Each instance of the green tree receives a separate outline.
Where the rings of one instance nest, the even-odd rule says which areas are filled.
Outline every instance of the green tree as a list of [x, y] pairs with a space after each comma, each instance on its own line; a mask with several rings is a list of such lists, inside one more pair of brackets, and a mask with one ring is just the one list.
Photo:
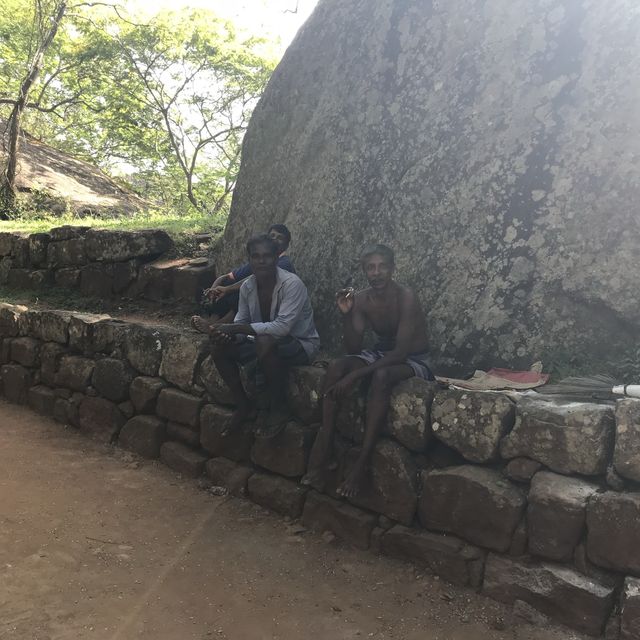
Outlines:
[[11, 111], [7, 124], [6, 165], [4, 169], [0, 183], [0, 198], [2, 202], [0, 212], [6, 212], [7, 208], [13, 205], [16, 195], [15, 183], [22, 116], [25, 110], [29, 107], [39, 108], [38, 100], [34, 103], [29, 102], [32, 90], [40, 75], [44, 64], [45, 56], [55, 37], [67, 9], [67, 0], [55, 0], [49, 4], [41, 0], [35, 0], [34, 25], [29, 42], [29, 54], [26, 61], [26, 68], [21, 80], [18, 92], [13, 100], [5, 99], [4, 102], [11, 105]]
[[[32, 84], [32, 96], [25, 104], [23, 126], [45, 142], [92, 161], [108, 171], [125, 170], [144, 196], [178, 204], [183, 196], [189, 204], [203, 210], [218, 211], [226, 207], [237, 176], [241, 141], [251, 113], [275, 64], [257, 53], [260, 41], [239, 39], [231, 25], [205, 10], [160, 13], [147, 24], [140, 24], [135, 16], [125, 16], [120, 8], [103, 2], [68, 2], [63, 22], [41, 61], [40, 82]], [[34, 54], [34, 43], [42, 40], [35, 16], [57, 7], [63, 0], [6, 0], [0, 12], [0, 115], [12, 109]]]

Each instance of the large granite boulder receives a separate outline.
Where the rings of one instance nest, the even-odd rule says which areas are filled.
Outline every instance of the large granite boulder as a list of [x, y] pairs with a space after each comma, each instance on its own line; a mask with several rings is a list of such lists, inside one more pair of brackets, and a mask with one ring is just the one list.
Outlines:
[[428, 315], [435, 364], [530, 364], [532, 357], [571, 361], [578, 366], [598, 359], [616, 369], [623, 361], [638, 366], [628, 355], [639, 339], [640, 293], [635, 279], [640, 233], [635, 217], [640, 185], [635, 161], [640, 151], [640, 118], [633, 78], [640, 63], [640, 18], [634, 0], [599, 3], [588, 0], [489, 0], [481, 3], [372, 0], [321, 0], [276, 70], [252, 118], [243, 145], [242, 165], [217, 266], [224, 269], [242, 259], [247, 235], [266, 229], [271, 222], [285, 222], [293, 232], [292, 255], [299, 273], [310, 289], [324, 344], [330, 346], [339, 323], [334, 310], [334, 291], [359, 271], [355, 257], [363, 244], [377, 239], [394, 245], [402, 281], [416, 288]]

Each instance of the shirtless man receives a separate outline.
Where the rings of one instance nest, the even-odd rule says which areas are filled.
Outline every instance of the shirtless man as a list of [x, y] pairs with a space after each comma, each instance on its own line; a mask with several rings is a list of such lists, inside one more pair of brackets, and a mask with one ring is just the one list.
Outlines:
[[[325, 479], [325, 471], [331, 454], [338, 404], [364, 378], [370, 379], [368, 392], [364, 441], [360, 455], [337, 492], [351, 498], [359, 492], [378, 438], [387, 416], [392, 389], [400, 381], [414, 376], [433, 381], [433, 376], [427, 364], [427, 339], [425, 318], [414, 293], [393, 280], [394, 266], [394, 253], [388, 246], [377, 244], [366, 248], [361, 257], [361, 263], [370, 287], [357, 293], [352, 289], [343, 289], [336, 294], [337, 306], [342, 316], [344, 346], [348, 355], [332, 362], [325, 378], [322, 400], [322, 425], [313, 446], [307, 474], [301, 481], [322, 491]], [[363, 335], [367, 325], [375, 332], [378, 342], [372, 350], [362, 350]]]

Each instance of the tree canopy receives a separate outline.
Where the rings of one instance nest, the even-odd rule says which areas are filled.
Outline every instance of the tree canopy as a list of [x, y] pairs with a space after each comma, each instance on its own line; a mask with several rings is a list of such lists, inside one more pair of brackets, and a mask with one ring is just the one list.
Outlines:
[[9, 121], [27, 77], [33, 70], [34, 58], [63, 3], [64, 11], [55, 34], [42, 57], [41, 68], [30, 88], [20, 125], [32, 135], [60, 149], [93, 162], [109, 172], [122, 173], [141, 195], [169, 206], [189, 205], [206, 211], [219, 211], [227, 207], [238, 169], [241, 140], [250, 115], [276, 63], [260, 54], [260, 40], [241, 38], [230, 23], [203, 9], [160, 12], [147, 22], [126, 12], [115, 3], [53, 0], [5, 0], [0, 7], [0, 117]]

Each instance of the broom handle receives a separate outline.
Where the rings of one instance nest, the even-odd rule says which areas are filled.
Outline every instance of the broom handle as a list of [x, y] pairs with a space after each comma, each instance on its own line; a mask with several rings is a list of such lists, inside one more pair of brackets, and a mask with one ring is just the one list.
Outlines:
[[633, 398], [640, 398], [640, 385], [634, 384], [629, 385], [617, 385], [612, 388], [612, 394], [622, 395]]

